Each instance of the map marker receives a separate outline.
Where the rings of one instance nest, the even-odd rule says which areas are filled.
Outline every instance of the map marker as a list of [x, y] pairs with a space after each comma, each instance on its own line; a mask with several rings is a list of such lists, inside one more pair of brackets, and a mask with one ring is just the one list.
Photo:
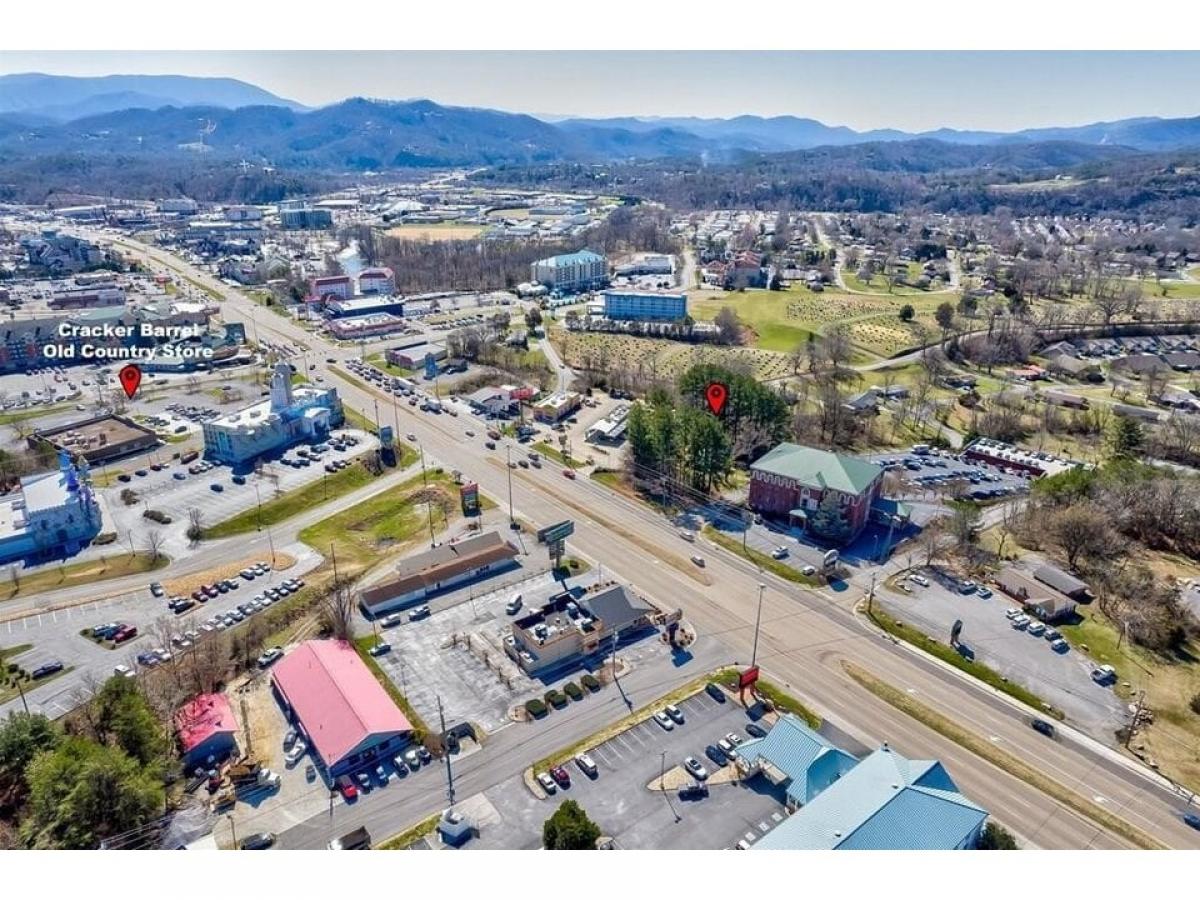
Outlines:
[[728, 397], [728, 389], [724, 384], [717, 382], [713, 382], [707, 386], [705, 394], [709, 408], [714, 415], [720, 416]]
[[118, 374], [118, 378], [128, 398], [132, 399], [138, 388], [142, 379], [142, 373], [140, 369], [137, 365], [130, 364], [123, 367]]

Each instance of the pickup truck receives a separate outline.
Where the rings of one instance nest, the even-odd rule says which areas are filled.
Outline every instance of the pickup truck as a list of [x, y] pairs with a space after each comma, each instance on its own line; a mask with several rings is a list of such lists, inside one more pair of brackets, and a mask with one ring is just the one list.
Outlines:
[[330, 842], [327, 846], [329, 850], [369, 850], [371, 842], [370, 835], [365, 827], [360, 827]]

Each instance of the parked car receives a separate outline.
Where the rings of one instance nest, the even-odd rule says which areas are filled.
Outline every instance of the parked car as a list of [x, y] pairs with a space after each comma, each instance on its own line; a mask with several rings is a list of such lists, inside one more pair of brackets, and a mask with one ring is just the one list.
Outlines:
[[589, 777], [594, 778], [598, 776], [598, 768], [593, 760], [587, 753], [581, 752], [575, 756], [576, 765]]
[[747, 733], [756, 738], [762, 738], [766, 736], [769, 731], [757, 723], [752, 722], [746, 725], [746, 729]]
[[1046, 631], [1046, 626], [1041, 622], [1034, 622], [1029, 625], [1027, 630], [1029, 634], [1035, 636], [1035, 637], [1040, 636]]
[[288, 767], [294, 766], [307, 752], [307, 745], [302, 740], [297, 740], [290, 751], [285, 754], [285, 762]]
[[786, 558], [789, 554], [788, 548], [781, 546], [777, 546], [771, 553], [772, 558], [779, 560]]
[[668, 704], [663, 711], [676, 723], [682, 725], [685, 721], [684, 715], [680, 709], [674, 704]]
[[740, 735], [735, 732], [730, 732], [725, 735], [725, 739], [735, 748], [739, 747], [745, 740]]
[[424, 618], [430, 616], [430, 609], [428, 605], [421, 605], [411, 610], [408, 615], [409, 621], [416, 621]]
[[560, 787], [566, 788], [571, 785], [571, 781], [569, 773], [561, 766], [555, 766], [550, 771], [551, 776]]
[[684, 759], [683, 764], [684, 768], [697, 780], [703, 781], [708, 778], [708, 771], [695, 757], [689, 756]]
[[61, 661], [53, 661], [39, 666], [30, 673], [32, 679], [37, 680], [47, 677], [63, 670], [64, 666]]
[[923, 587], [928, 587], [930, 583], [927, 577], [914, 573], [909, 576], [910, 581]]
[[415, 748], [407, 750], [404, 754], [404, 760], [411, 769], [416, 770], [420, 768], [421, 764], [421, 759]]
[[709, 789], [706, 783], [697, 781], [693, 781], [679, 790], [679, 798], [682, 800], [697, 800], [705, 798], [709, 795]]
[[557, 786], [551, 775], [547, 772], [542, 772], [537, 775], [537, 780], [540, 786], [549, 794], [554, 794], [557, 790]]
[[713, 682], [708, 682], [705, 687], [705, 691], [715, 700], [721, 703], [726, 702], [726, 694], [720, 687], [720, 686]]
[[522, 594], [518, 593], [511, 597], [505, 608], [507, 614], [512, 615], [519, 611], [521, 609], [523, 602]]
[[377, 642], [370, 647], [368, 652], [371, 656], [376, 657], [383, 656], [392, 650], [391, 645], [385, 642]]
[[801, 573], [806, 576], [811, 576], [815, 575], [816, 571], [815, 567], [811, 565], [806, 565], [801, 568]]
[[129, 666], [125, 664], [118, 664], [113, 671], [115, 676], [129, 678], [136, 677], [136, 672]]
[[370, 775], [365, 771], [360, 771], [355, 774], [355, 778], [361, 791], [365, 793], [370, 792], [372, 785]]
[[258, 667], [264, 669], [270, 666], [283, 656], [283, 649], [279, 647], [272, 647], [266, 651], [258, 658], [257, 663]]
[[671, 731], [674, 727], [674, 723], [670, 717], [665, 712], [659, 711], [654, 714], [653, 718], [664, 730]]
[[358, 794], [358, 789], [349, 776], [343, 775], [338, 778], [336, 783], [339, 791], [346, 801], [351, 801], [357, 798]]
[[297, 731], [294, 727], [290, 727], [285, 734], [283, 738], [283, 749], [286, 751], [291, 749], [295, 744], [299, 736]]
[[156, 598], [160, 598], [165, 596], [165, 590], [162, 584], [156, 581], [150, 584], [149, 589], [152, 595]]
[[718, 766], [724, 766], [729, 759], [726, 755], [716, 744], [708, 744], [705, 749], [705, 755]]

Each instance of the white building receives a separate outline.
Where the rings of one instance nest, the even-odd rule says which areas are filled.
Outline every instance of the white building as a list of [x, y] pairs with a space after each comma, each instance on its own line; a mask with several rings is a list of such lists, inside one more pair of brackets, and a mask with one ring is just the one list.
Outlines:
[[285, 363], [278, 363], [272, 376], [270, 399], [205, 423], [203, 429], [206, 456], [236, 466], [244, 465], [259, 457], [284, 449], [302, 440], [318, 441], [344, 422], [344, 413], [336, 389], [291, 385], [291, 368]]
[[359, 290], [361, 294], [378, 294], [391, 295], [395, 293], [396, 282], [393, 270], [388, 267], [375, 267], [364, 269], [359, 275]]
[[59, 455], [59, 468], [55, 471], [24, 477], [19, 490], [0, 497], [0, 563], [65, 557], [79, 552], [99, 533], [101, 526], [101, 513], [87, 477], [86, 462], [76, 466], [63, 450]]
[[576, 293], [602, 287], [607, 279], [607, 261], [603, 255], [585, 249], [574, 253], [559, 255], [534, 262], [531, 267], [531, 281], [545, 285], [549, 289], [565, 293]]

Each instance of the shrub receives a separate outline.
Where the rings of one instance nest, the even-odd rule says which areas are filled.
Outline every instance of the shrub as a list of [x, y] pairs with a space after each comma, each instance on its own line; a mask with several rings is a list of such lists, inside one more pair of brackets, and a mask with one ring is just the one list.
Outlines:
[[585, 673], [580, 680], [582, 685], [589, 690], [593, 691], [597, 691], [600, 689], [601, 685], [598, 679], [590, 673]]
[[1198, 715], [1200, 715], [1200, 693], [1198, 693], [1191, 698], [1190, 705], [1192, 711]]
[[583, 692], [579, 686], [573, 682], [569, 682], [564, 685], [563, 690], [572, 700], [582, 700]]
[[560, 708], [567, 704], [567, 697], [558, 690], [549, 690], [544, 696], [545, 701], [556, 708]]
[[547, 713], [547, 706], [542, 700], [535, 698], [526, 702], [525, 708], [528, 713], [535, 718], [539, 718], [543, 716]]

